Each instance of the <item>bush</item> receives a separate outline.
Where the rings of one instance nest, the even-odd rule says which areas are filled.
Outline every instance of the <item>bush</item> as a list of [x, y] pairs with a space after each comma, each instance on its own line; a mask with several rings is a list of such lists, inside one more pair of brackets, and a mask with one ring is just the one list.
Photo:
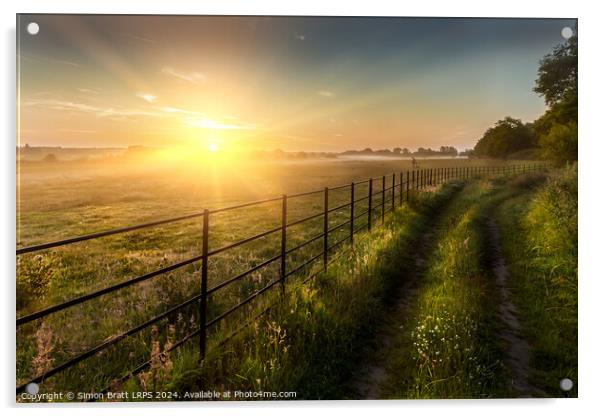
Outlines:
[[540, 137], [539, 141], [542, 148], [543, 157], [557, 162], [561, 162], [577, 160], [578, 154], [578, 143], [577, 122], [572, 122], [565, 125], [563, 124], [554, 124], [548, 133]]
[[17, 256], [16, 296], [17, 310], [29, 305], [35, 299], [45, 296], [48, 292], [49, 287], [54, 276], [56, 268], [53, 259], [48, 256], [38, 254], [31, 257]]

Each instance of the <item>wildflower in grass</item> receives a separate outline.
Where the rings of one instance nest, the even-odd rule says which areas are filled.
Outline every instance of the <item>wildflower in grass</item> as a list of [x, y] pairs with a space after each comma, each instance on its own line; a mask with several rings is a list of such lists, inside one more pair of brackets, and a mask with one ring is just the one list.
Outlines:
[[54, 348], [52, 343], [53, 333], [50, 327], [46, 323], [42, 323], [36, 332], [35, 335], [37, 350], [36, 356], [32, 359], [32, 369], [35, 375], [39, 375], [51, 368], [53, 361], [51, 354]]

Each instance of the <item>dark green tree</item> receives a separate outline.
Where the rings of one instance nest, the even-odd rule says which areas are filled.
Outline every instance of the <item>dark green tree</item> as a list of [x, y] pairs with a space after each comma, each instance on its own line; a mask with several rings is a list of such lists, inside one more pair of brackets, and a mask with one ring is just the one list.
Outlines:
[[534, 148], [536, 144], [533, 126], [529, 123], [523, 124], [521, 120], [508, 117], [497, 122], [493, 127], [489, 128], [475, 146], [474, 151], [474, 155], [482, 157], [505, 158], [511, 154], [526, 149]]
[[552, 53], [545, 56], [540, 62], [536, 84], [533, 90], [544, 97], [546, 103], [550, 106], [567, 100], [577, 96], [578, 51], [577, 42], [577, 37], [575, 34], [564, 43], [555, 47]]
[[575, 34], [564, 43], [556, 47], [551, 54], [546, 55], [541, 61], [534, 91], [542, 95], [549, 107], [545, 114], [534, 122], [534, 126], [542, 154], [546, 158], [560, 162], [576, 160], [578, 147], [577, 142], [578, 102], [577, 80], [578, 76], [578, 48], [577, 37]]

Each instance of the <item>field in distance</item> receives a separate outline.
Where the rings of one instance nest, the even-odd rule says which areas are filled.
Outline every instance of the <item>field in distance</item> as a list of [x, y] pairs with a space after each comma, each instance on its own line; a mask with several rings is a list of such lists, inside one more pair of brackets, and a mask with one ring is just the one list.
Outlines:
[[[204, 161], [197, 164], [157, 163], [158, 164], [107, 162], [26, 162], [19, 165], [17, 187], [18, 232], [17, 237], [18, 246], [24, 246], [111, 228], [136, 224], [200, 211], [204, 208], [215, 208], [282, 195], [321, 189], [326, 186], [336, 186], [371, 177], [378, 177], [413, 169], [409, 159], [366, 159], [342, 158], [299, 161], [238, 161], [230, 163], [226, 161]], [[448, 159], [418, 159], [419, 169], [433, 168], [515, 164], [521, 161], [477, 160], [452, 158]]]

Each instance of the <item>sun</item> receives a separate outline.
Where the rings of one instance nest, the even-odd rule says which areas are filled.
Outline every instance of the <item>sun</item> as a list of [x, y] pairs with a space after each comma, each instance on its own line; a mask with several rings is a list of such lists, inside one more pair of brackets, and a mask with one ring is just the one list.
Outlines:
[[209, 143], [208, 148], [209, 151], [214, 153], [218, 151], [218, 145], [215, 143]]

